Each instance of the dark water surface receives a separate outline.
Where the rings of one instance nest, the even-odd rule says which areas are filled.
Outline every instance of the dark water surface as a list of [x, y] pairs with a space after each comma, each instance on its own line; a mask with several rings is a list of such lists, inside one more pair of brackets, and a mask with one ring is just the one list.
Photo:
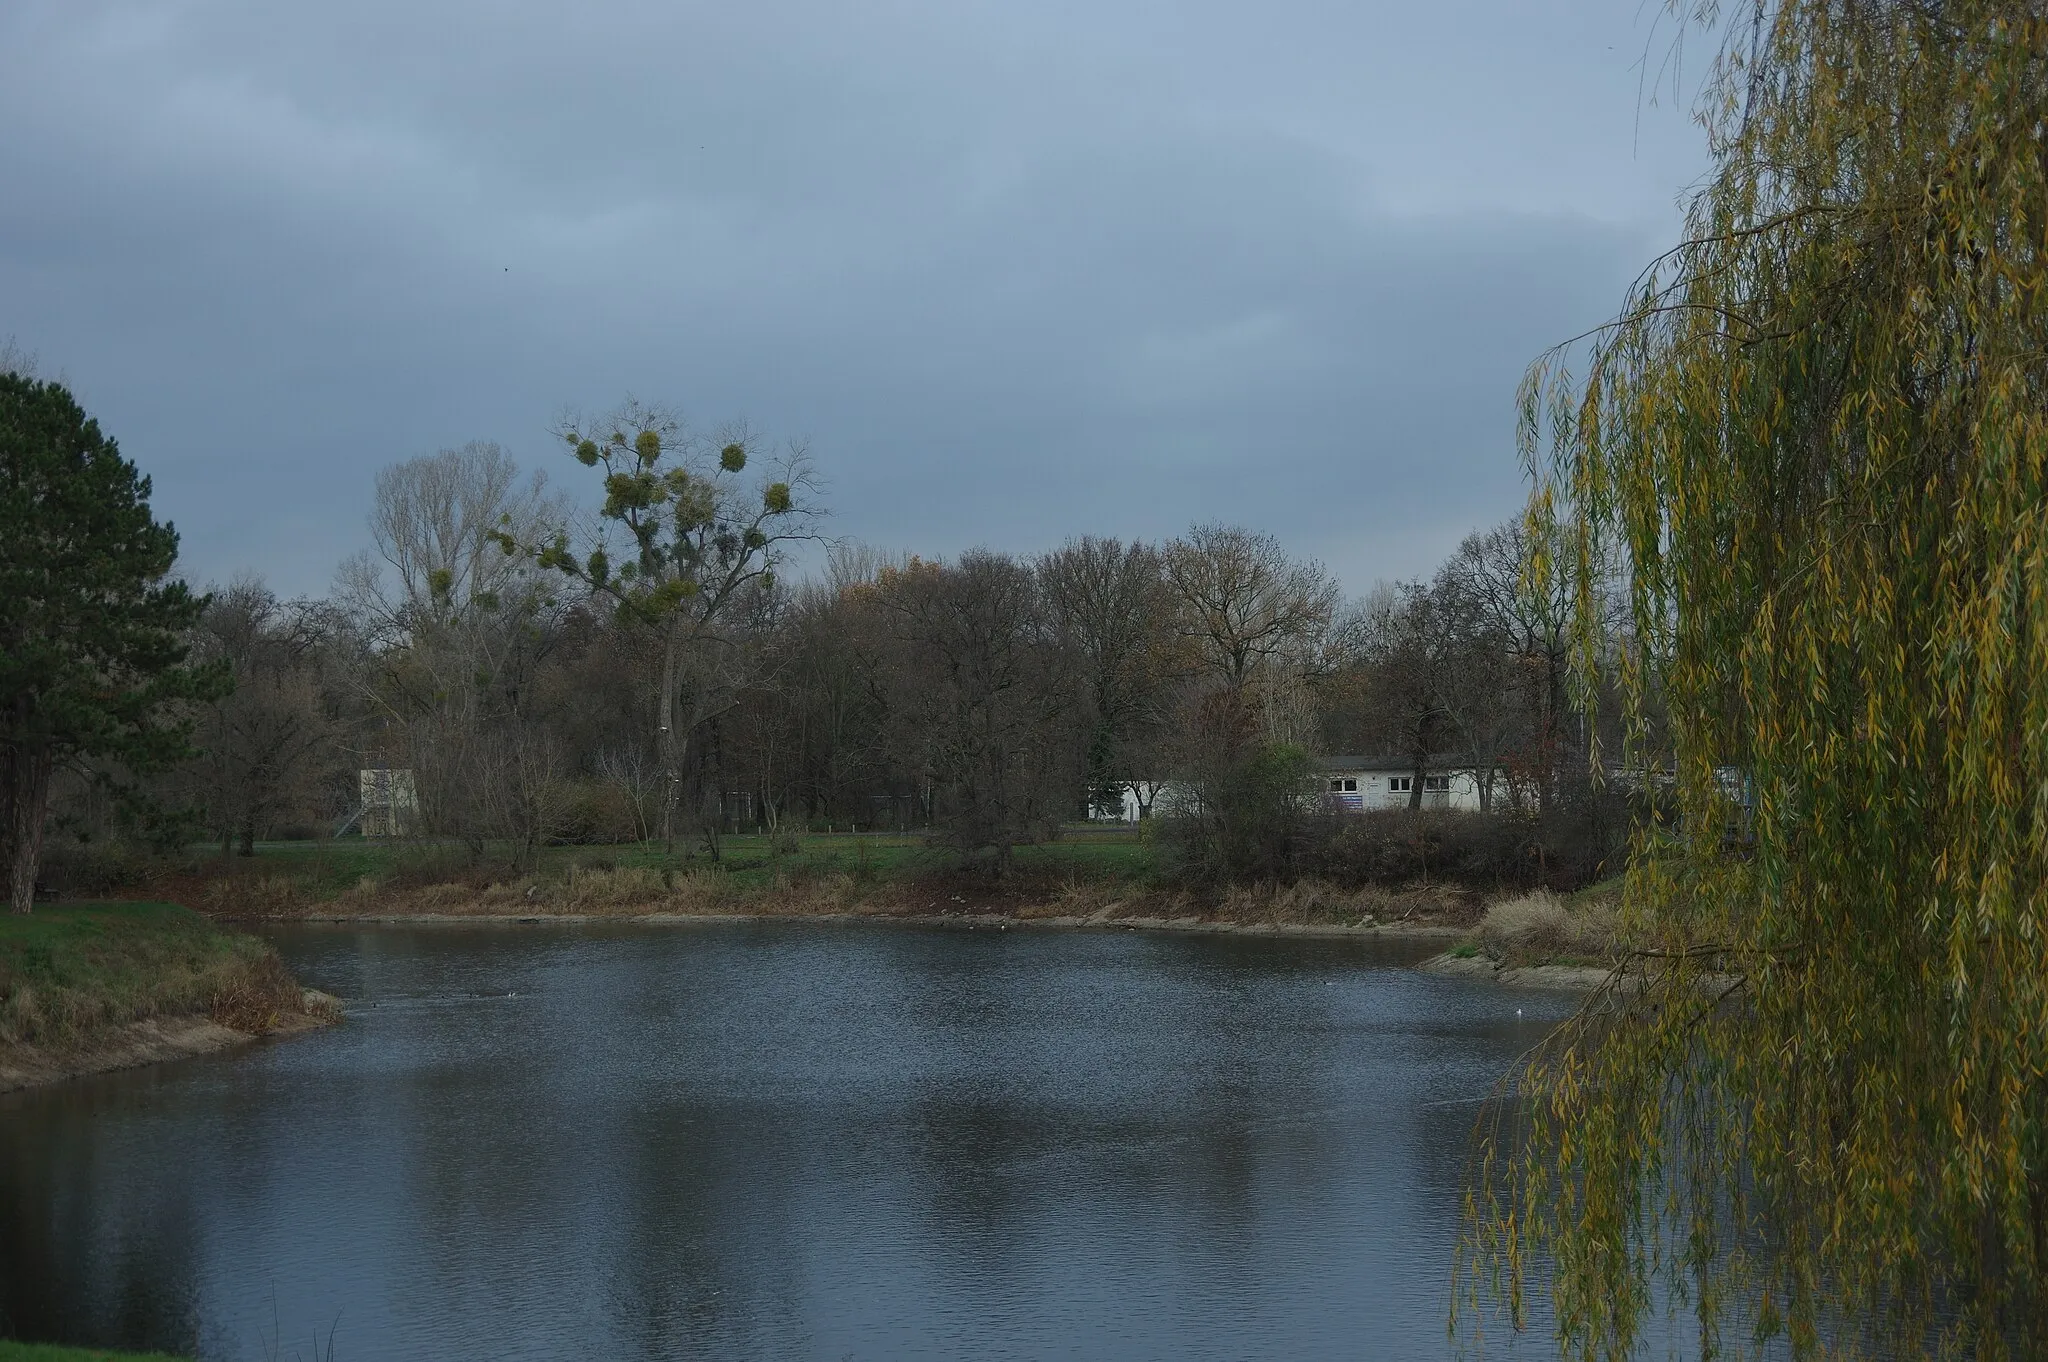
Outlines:
[[767, 923], [663, 928], [299, 928], [275, 934], [301, 977], [348, 1000], [348, 1023], [321, 1034], [0, 1099], [0, 1334], [237, 1358], [312, 1357], [315, 1330], [337, 1359], [1281, 1359], [1446, 1357], [1448, 1281], [1475, 1100], [1575, 999], [1412, 972], [1415, 947], [1356, 942]]

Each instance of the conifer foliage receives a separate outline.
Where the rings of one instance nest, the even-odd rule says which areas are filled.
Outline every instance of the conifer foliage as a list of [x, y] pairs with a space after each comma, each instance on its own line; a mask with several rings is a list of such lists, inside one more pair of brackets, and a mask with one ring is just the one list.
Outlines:
[[218, 691], [223, 679], [216, 669], [186, 667], [186, 634], [206, 603], [169, 575], [177, 553], [177, 533], [151, 516], [150, 485], [62, 386], [16, 373], [0, 373], [0, 834], [13, 910], [26, 913], [32, 906], [52, 774], [62, 762], [93, 761], [101, 774], [144, 772], [186, 755], [191, 715], [178, 702]]

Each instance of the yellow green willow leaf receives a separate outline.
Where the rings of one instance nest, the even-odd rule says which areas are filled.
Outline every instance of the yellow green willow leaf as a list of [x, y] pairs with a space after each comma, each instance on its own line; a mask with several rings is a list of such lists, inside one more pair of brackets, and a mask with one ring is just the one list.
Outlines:
[[[1636, 953], [1610, 988], [1532, 1057], [1483, 1128], [1458, 1305], [1466, 1325], [1490, 1299], [1521, 1321], [1529, 1287], [1547, 1287], [1565, 1352], [1589, 1359], [1630, 1355], [1660, 1297], [1693, 1314], [1708, 1354], [2048, 1357], [2048, 682], [2048, 7], [2035, 0], [1753, 0], [1731, 18], [1703, 111], [1717, 170], [1689, 207], [1688, 239], [1645, 272], [1614, 324], [1533, 366], [1519, 407], [1538, 543], [1556, 544], [1531, 574], [1563, 573], [1590, 606], [1590, 568], [1617, 547], [1629, 567], [1630, 625], [1615, 639], [1582, 607], [1573, 666], [1589, 702], [1615, 680], [1634, 777], [1671, 791], [1677, 817], [1638, 830], [1623, 913]], [[1715, 7], [1673, 6], [1711, 29]]]

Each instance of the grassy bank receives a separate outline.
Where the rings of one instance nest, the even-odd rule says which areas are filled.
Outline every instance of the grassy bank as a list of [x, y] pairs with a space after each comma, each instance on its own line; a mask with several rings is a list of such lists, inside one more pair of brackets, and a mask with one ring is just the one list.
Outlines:
[[[515, 875], [503, 849], [488, 845], [480, 857], [458, 843], [359, 840], [260, 844], [254, 857], [224, 859], [211, 854], [185, 858], [191, 873], [209, 881], [253, 878], [285, 881], [296, 896], [317, 901], [442, 885], [518, 881], [551, 885], [594, 872], [622, 872], [719, 882], [737, 896], [842, 876], [867, 889], [909, 885], [957, 876], [956, 856], [916, 835], [809, 834], [779, 848], [767, 835], [739, 835], [723, 838], [718, 860], [684, 842], [671, 857], [657, 844], [545, 847], [535, 863]], [[1074, 830], [1051, 842], [1014, 848], [1009, 875], [1029, 885], [1077, 881], [1143, 886], [1159, 881], [1162, 871], [1155, 843], [1126, 830]]]
[[161, 1018], [203, 1017], [244, 1034], [264, 1034], [305, 1016], [305, 995], [270, 948], [255, 937], [222, 928], [186, 908], [166, 903], [119, 902], [45, 905], [28, 915], [0, 914], [0, 1046], [60, 1052], [93, 1047], [129, 1024]]
[[950, 856], [909, 838], [807, 837], [795, 852], [776, 853], [764, 839], [731, 838], [719, 863], [700, 858], [665, 865], [656, 848], [561, 849], [526, 874], [499, 865], [466, 863], [450, 849], [279, 848], [236, 864], [216, 862], [184, 886], [185, 901], [224, 918], [432, 916], [629, 917], [659, 915], [896, 916], [997, 915], [1022, 920], [1203, 920], [1246, 924], [1351, 925], [1400, 919], [1456, 917], [1471, 897], [1437, 887], [1345, 889], [1312, 880], [1287, 886], [1191, 888], [1162, 873], [1151, 844], [1125, 836], [1081, 837], [1020, 849], [1001, 877], [961, 870]]
[[1505, 982], [1592, 989], [1605, 981], [1626, 950], [1620, 929], [1621, 877], [1613, 877], [1567, 895], [1541, 891], [1500, 897], [1489, 903], [1467, 937], [1424, 966], [1449, 973], [1489, 975]]
[[0, 1339], [0, 1362], [184, 1362], [172, 1355], [159, 1353], [131, 1353], [41, 1344], [32, 1344]]
[[1173, 875], [1154, 843], [1131, 829], [1074, 828], [1055, 841], [1019, 848], [1001, 877], [962, 869], [953, 855], [914, 836], [810, 834], [778, 846], [763, 836], [729, 836], [716, 862], [700, 851], [668, 857], [655, 845], [547, 848], [531, 867], [514, 870], [504, 848], [487, 847], [481, 857], [453, 842], [344, 841], [259, 844], [253, 857], [221, 857], [214, 850], [93, 867], [95, 888], [177, 901], [220, 919], [447, 917], [621, 917], [719, 915], [940, 917], [997, 915], [1020, 920], [1162, 921], [1289, 926], [1355, 926], [1395, 922], [1466, 925], [1477, 921], [1486, 896], [1438, 882], [1349, 888], [1314, 879], [1283, 886], [1194, 886]]

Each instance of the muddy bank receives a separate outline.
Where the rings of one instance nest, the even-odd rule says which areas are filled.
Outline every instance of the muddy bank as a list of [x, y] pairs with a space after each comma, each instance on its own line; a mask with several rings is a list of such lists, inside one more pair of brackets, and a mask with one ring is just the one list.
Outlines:
[[1557, 964], [1503, 965], [1484, 955], [1460, 956], [1444, 953], [1423, 962], [1417, 967], [1433, 973], [1489, 979], [1506, 986], [1585, 991], [1594, 990], [1608, 981], [1613, 971], [1609, 967], [1593, 965]]
[[303, 1010], [280, 1017], [265, 1031], [253, 1032], [226, 1027], [207, 1015], [158, 1017], [118, 1025], [81, 1044], [40, 1046], [26, 1043], [0, 1043], [0, 1094], [80, 1077], [216, 1052], [271, 1036], [296, 1035], [339, 1022], [341, 1015], [339, 1000], [311, 989], [305, 991]]
[[1355, 922], [1242, 921], [1188, 916], [1078, 914], [984, 911], [943, 913], [890, 911], [762, 911], [529, 912], [473, 911], [368, 911], [339, 913], [305, 912], [276, 917], [236, 919], [245, 922], [274, 921], [333, 924], [422, 924], [579, 925], [603, 923], [677, 925], [777, 920], [999, 930], [1139, 930], [1206, 934], [1330, 938], [1375, 937], [1423, 940], [1452, 940], [1466, 935], [1466, 928], [1426, 919], [1366, 920]]

